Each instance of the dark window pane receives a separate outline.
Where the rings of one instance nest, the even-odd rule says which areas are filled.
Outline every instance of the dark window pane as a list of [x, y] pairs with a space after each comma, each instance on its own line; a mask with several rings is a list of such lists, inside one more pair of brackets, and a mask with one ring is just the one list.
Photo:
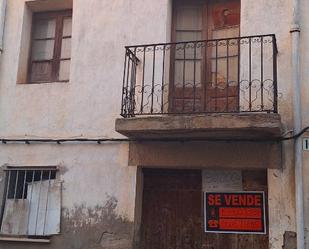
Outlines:
[[30, 184], [33, 182], [31, 181], [36, 182], [41, 181], [42, 177], [42, 181], [47, 180], [52, 180], [56, 179], [56, 170], [34, 170], [36, 171], [30, 170], [9, 170], [11, 171], [7, 174], [10, 174], [8, 185], [8, 194], [7, 199], [25, 199], [27, 198], [28, 190], [28, 183]]
[[54, 38], [55, 36], [56, 24], [56, 20], [54, 19], [47, 19], [43, 20], [39, 20], [34, 23], [34, 37], [35, 39]]
[[50, 62], [38, 62], [36, 63], [32, 63], [31, 74], [31, 82], [49, 81], [51, 80], [52, 68], [52, 63]]
[[32, 53], [32, 60], [50, 60], [53, 58], [54, 44], [54, 40], [38, 40], [40, 41], [35, 41], [33, 42]]

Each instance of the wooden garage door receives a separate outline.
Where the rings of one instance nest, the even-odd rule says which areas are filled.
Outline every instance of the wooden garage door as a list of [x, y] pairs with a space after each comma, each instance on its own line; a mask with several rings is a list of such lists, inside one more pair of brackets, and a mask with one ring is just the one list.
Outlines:
[[143, 211], [142, 218], [142, 249], [181, 249], [201, 248], [202, 224], [201, 212], [202, 208], [201, 171], [196, 171], [144, 170], [144, 177]]
[[[201, 171], [158, 170], [146, 169], [144, 173], [143, 205], [142, 214], [141, 249], [268, 249], [268, 235], [217, 234], [205, 233], [203, 226], [202, 185]], [[264, 171], [243, 171], [243, 190], [254, 191], [263, 191], [267, 194], [267, 173]]]

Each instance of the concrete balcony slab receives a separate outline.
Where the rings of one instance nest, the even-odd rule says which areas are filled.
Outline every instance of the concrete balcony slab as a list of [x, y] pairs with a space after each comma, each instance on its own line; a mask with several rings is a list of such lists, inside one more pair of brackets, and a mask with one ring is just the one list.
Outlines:
[[140, 116], [131, 118], [122, 118], [116, 119], [115, 127], [116, 131], [129, 138], [142, 139], [155, 138], [153, 139], [168, 138], [194, 138], [217, 139], [272, 139], [279, 138], [282, 133], [282, 127], [280, 115], [272, 113], [230, 113], [228, 114], [203, 114], [181, 115], [144, 116]]

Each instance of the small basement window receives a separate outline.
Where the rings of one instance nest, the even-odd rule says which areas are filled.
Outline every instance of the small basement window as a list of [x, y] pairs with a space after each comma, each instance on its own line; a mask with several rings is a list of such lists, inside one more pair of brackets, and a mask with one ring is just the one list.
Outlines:
[[6, 169], [5, 188], [0, 218], [1, 226], [1, 235], [10, 235], [36, 237], [48, 236], [60, 233], [61, 197], [61, 183], [57, 178], [57, 171], [56, 167], [48, 168], [11, 167]]
[[66, 11], [44, 12], [34, 13], [33, 16], [32, 27], [31, 50], [29, 65], [29, 70], [28, 81], [31, 83], [65, 82], [69, 81], [70, 68], [71, 52], [72, 18], [72, 10]]

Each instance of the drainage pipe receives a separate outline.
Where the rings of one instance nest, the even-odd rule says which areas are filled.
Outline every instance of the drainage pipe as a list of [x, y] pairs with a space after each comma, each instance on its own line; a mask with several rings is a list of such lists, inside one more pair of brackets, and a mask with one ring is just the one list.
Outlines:
[[4, 31], [5, 17], [7, 2], [7, 0], [0, 0], [0, 53], [4, 52], [3, 51], [3, 39]]
[[[293, 0], [293, 13], [291, 30], [292, 48], [292, 82], [294, 86], [294, 127], [295, 135], [301, 131], [302, 123], [301, 95], [300, 65], [300, 0]], [[296, 219], [297, 241], [297, 249], [305, 249], [304, 228], [304, 201], [303, 178], [303, 172], [302, 149], [302, 141], [300, 136], [295, 141], [294, 153], [295, 167], [295, 188], [296, 210]]]

